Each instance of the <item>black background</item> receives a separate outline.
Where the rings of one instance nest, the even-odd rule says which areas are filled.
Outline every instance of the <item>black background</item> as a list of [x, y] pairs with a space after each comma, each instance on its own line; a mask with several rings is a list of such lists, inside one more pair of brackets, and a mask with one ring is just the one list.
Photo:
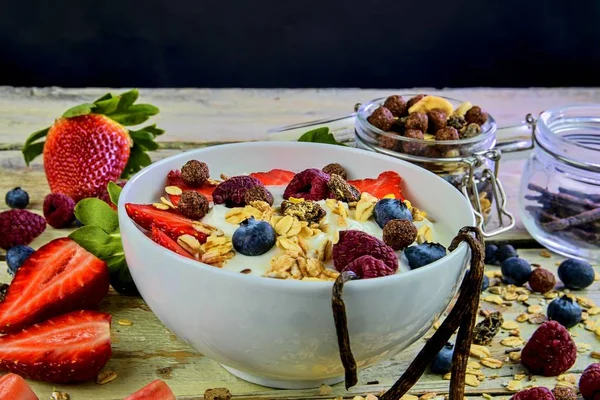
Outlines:
[[547, 1], [537, 0], [384, 1], [320, 0], [289, 1], [285, 0], [245, 1], [160, 0], [126, 1], [47, 0], [15, 1], [0, 0], [0, 85], [28, 86], [195, 87], [352, 87], [374, 88], [498, 86], [522, 87], [537, 86], [600, 86], [600, 0]]

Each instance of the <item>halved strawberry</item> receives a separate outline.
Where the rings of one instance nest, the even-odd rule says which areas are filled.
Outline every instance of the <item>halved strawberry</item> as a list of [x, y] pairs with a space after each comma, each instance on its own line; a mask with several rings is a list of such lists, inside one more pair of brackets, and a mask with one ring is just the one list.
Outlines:
[[266, 186], [284, 186], [288, 184], [296, 174], [293, 172], [281, 169], [273, 169], [267, 172], [259, 172], [251, 173], [250, 175], [258, 179]]
[[151, 231], [151, 237], [153, 241], [162, 246], [178, 254], [188, 258], [193, 258], [189, 253], [174, 240], [165, 233], [154, 224]]
[[106, 313], [91, 311], [78, 311], [62, 315], [32, 326], [21, 331], [0, 337], [0, 369], [18, 374], [27, 378], [57, 383], [84, 381], [94, 379], [110, 358], [112, 354], [110, 339], [110, 326], [111, 316]]
[[176, 241], [179, 236], [186, 234], [194, 236], [202, 243], [206, 242], [207, 235], [204, 231], [200, 231], [194, 228], [196, 222], [183, 216], [176, 211], [170, 210], [160, 210], [151, 205], [136, 204], [128, 203], [125, 206], [128, 216], [135, 222], [143, 228], [151, 232], [153, 224], [154, 225]]
[[393, 171], [385, 171], [376, 178], [370, 178], [359, 180], [352, 180], [348, 182], [355, 186], [362, 192], [366, 192], [380, 199], [387, 195], [392, 194], [394, 195], [396, 199], [404, 200], [404, 198], [401, 187], [402, 180], [399, 174]]
[[0, 399], [9, 400], [39, 400], [26, 381], [20, 376], [16, 374], [10, 373], [0, 377]]
[[[178, 170], [174, 170], [168, 173], [167, 180], [167, 186], [175, 186], [179, 187], [183, 191], [190, 191], [188, 190], [196, 191], [201, 194], [205, 196], [210, 203], [212, 200], [212, 194], [216, 186], [207, 182], [199, 188], [195, 188], [187, 186], [183, 181], [181, 177], [181, 172]], [[174, 205], [178, 205], [180, 197], [179, 195], [169, 195], [169, 199]]]
[[16, 274], [7, 292], [5, 299], [0, 305], [0, 333], [14, 332], [45, 319], [71, 311], [96, 307], [107, 294], [109, 289], [109, 273], [106, 263], [89, 252], [69, 238], [58, 238], [41, 247], [26, 260]]
[[164, 381], [157, 379], [146, 386], [127, 397], [123, 400], [176, 400], [176, 398], [168, 385]]

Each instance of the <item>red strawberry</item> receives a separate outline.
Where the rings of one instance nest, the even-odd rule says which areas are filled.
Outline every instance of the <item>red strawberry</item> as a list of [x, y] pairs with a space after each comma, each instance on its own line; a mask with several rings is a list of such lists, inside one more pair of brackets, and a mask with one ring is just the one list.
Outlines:
[[[176, 170], [169, 172], [167, 178], [167, 186], [174, 186], [178, 187], [183, 191], [196, 191], [199, 193], [204, 195], [210, 203], [212, 200], [212, 194], [217, 185], [206, 182], [200, 187], [190, 187], [185, 184], [182, 179], [180, 171]], [[169, 195], [169, 199], [174, 205], [178, 205], [180, 197], [179, 195]]]
[[146, 386], [127, 397], [123, 400], [177, 400], [173, 393], [169, 387], [164, 381], [157, 379]]
[[0, 305], [0, 333], [14, 332], [30, 325], [44, 320], [53, 316], [76, 310], [96, 307], [109, 291], [109, 275], [106, 263], [87, 251], [77, 243], [68, 238], [60, 238], [52, 241], [41, 247], [28, 258], [17, 272], [7, 292], [5, 299]]
[[77, 311], [50, 319], [42, 323], [34, 325], [17, 333], [13, 333], [0, 337], [0, 369], [16, 373], [27, 378], [57, 383], [84, 381], [94, 379], [110, 358], [112, 354], [110, 339], [110, 326], [111, 316], [105, 313], [90, 311]]
[[38, 398], [27, 383], [21, 376], [11, 373], [10, 373], [0, 377], [0, 399], [9, 400], [39, 400]]
[[279, 169], [273, 169], [267, 172], [257, 172], [249, 174], [262, 182], [266, 186], [284, 186], [288, 184], [292, 180], [296, 173], [290, 171]]
[[198, 224], [194, 221], [183, 216], [176, 211], [168, 210], [160, 210], [151, 205], [147, 205], [127, 203], [125, 206], [128, 216], [135, 222], [143, 228], [151, 232], [153, 224], [154, 225], [176, 241], [179, 236], [186, 234], [194, 236], [202, 243], [206, 242], [207, 235], [205, 231], [200, 231], [195, 228]]
[[[130, 131], [124, 126], [140, 124], [158, 112], [158, 108], [144, 104], [133, 105], [139, 94], [136, 89], [118, 96], [107, 94], [92, 104], [84, 104], [70, 109], [57, 119], [51, 127], [32, 134], [27, 140], [23, 149], [24, 160], [29, 164], [34, 158], [43, 153], [45, 173], [52, 193], [61, 193], [72, 197], [76, 202], [85, 197], [97, 197], [103, 194], [108, 183], [133, 173], [150, 163], [149, 157], [143, 153], [147, 150], [154, 150], [159, 146], [152, 140], [164, 132], [151, 126], [135, 131]], [[39, 141], [45, 137], [45, 142]]]
[[160, 229], [153, 225], [151, 231], [151, 237], [153, 241], [166, 248], [178, 254], [188, 258], [193, 258], [189, 253], [174, 240], [165, 233]]
[[385, 171], [376, 178], [370, 178], [359, 180], [355, 180], [347, 181], [362, 192], [366, 192], [380, 199], [389, 194], [393, 194], [396, 199], [404, 200], [404, 198], [401, 187], [402, 179], [395, 171]]

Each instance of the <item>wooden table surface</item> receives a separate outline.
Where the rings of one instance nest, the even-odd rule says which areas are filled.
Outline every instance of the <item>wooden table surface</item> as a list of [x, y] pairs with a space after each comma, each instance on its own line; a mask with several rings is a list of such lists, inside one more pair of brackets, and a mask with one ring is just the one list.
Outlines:
[[[155, 121], [168, 132], [163, 136], [161, 149], [152, 154], [154, 160], [185, 150], [217, 142], [258, 140], [265, 139], [267, 130], [278, 126], [341, 115], [351, 112], [354, 104], [395, 93], [440, 92], [447, 96], [464, 99], [481, 106], [494, 115], [500, 126], [520, 123], [527, 113], [537, 114], [546, 109], [572, 103], [600, 103], [600, 89], [467, 89], [438, 91], [423, 88], [406, 90], [369, 90], [347, 89], [315, 90], [263, 90], [141, 89], [141, 101], [158, 105], [161, 110]], [[360, 372], [359, 384], [347, 392], [342, 385], [333, 386], [331, 393], [320, 393], [318, 389], [304, 390], [275, 390], [251, 384], [233, 377], [218, 364], [196, 352], [167, 330], [146, 306], [142, 299], [119, 296], [112, 291], [100, 307], [113, 315], [113, 331], [114, 355], [106, 368], [118, 373], [118, 379], [108, 384], [52, 385], [36, 382], [30, 383], [40, 398], [49, 398], [53, 388], [69, 393], [72, 399], [116, 400], [122, 398], [158, 377], [167, 381], [179, 399], [201, 398], [205, 388], [228, 387], [236, 398], [246, 399], [291, 398], [331, 399], [379, 392], [389, 387], [412, 360], [423, 344], [421, 340], [395, 358]], [[0, 87], [0, 195], [15, 186], [22, 186], [31, 194], [31, 210], [41, 213], [41, 202], [49, 191], [40, 161], [29, 168], [25, 168], [19, 149], [28, 134], [49, 125], [54, 118], [73, 105], [95, 99], [109, 90], [104, 89], [20, 88]], [[487, 376], [478, 387], [467, 387], [468, 399], [481, 399], [483, 394], [490, 394], [495, 399], [507, 399], [511, 396], [505, 385], [524, 369], [519, 364], [505, 363], [502, 368], [495, 370], [485, 367], [481, 371]], [[519, 222], [513, 231], [493, 239], [521, 244], [520, 256], [556, 272], [556, 265], [562, 258], [556, 255], [545, 258]], [[510, 210], [517, 215], [518, 190], [525, 154], [507, 156], [502, 164], [501, 178], [507, 190]], [[593, 360], [590, 355], [592, 349], [600, 350], [600, 337], [595, 337], [594, 333], [579, 326], [571, 329], [580, 350], [577, 363], [570, 372], [577, 375]], [[426, 374], [413, 389], [412, 394], [447, 393], [449, 382], [438, 375]], [[527, 306], [512, 300], [500, 306], [483, 301], [482, 308], [502, 311], [505, 320], [514, 320], [519, 313], [526, 312]], [[45, 233], [35, 240], [32, 246], [37, 247], [54, 238], [68, 235], [71, 230], [56, 230], [49, 227]], [[554, 387], [557, 378], [532, 377], [523, 379], [522, 385], [543, 385]], [[589, 289], [578, 294], [600, 305], [600, 283], [596, 282]], [[491, 347], [493, 357], [504, 361], [506, 348], [496, 339]], [[534, 331], [537, 325], [526, 322], [518, 324], [525, 339]], [[5, 272], [4, 254], [0, 254], [0, 281], [9, 282], [10, 278]], [[544, 309], [546, 300], [541, 296], [531, 295], [528, 304], [541, 304]], [[122, 319], [134, 321], [132, 326], [122, 326], [115, 322]], [[599, 315], [592, 315], [590, 319], [600, 323]], [[498, 337], [506, 337], [509, 333], [502, 331]]]

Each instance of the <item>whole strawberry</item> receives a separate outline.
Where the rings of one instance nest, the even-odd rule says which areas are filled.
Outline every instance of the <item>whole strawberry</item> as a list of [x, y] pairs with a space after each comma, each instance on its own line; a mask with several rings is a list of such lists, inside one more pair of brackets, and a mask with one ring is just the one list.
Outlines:
[[57, 119], [51, 127], [34, 133], [27, 140], [23, 149], [23, 155], [27, 164], [43, 153], [44, 166], [48, 182], [52, 193], [61, 193], [69, 196], [76, 202], [87, 197], [97, 197], [103, 194], [108, 183], [133, 174], [150, 163], [149, 157], [144, 152], [148, 150], [155, 150], [159, 147], [154, 141], [155, 137], [165, 132], [152, 125], [136, 131], [128, 130], [126, 126], [141, 124], [159, 111], [156, 107], [146, 104], [134, 104], [139, 94], [136, 89], [117, 96], [110, 94], [105, 95], [91, 104], [87, 103], [70, 109]]
[[528, 389], [517, 393], [510, 398], [510, 400], [555, 400], [553, 393], [548, 389], [544, 387], [533, 387], [535, 388]]
[[548, 376], [557, 376], [565, 372], [572, 367], [576, 360], [577, 354], [577, 349], [574, 342], [566, 328], [556, 321], [547, 321], [538, 328], [531, 337], [523, 349], [521, 355], [521, 363], [533, 374]]
[[597, 364], [592, 364], [585, 369], [580, 379], [579, 384], [579, 388], [582, 395], [585, 400], [600, 400], [600, 363], [595, 363]]
[[5, 249], [18, 245], [28, 245], [46, 229], [46, 222], [43, 217], [26, 210], [13, 209], [0, 213], [0, 248]]

